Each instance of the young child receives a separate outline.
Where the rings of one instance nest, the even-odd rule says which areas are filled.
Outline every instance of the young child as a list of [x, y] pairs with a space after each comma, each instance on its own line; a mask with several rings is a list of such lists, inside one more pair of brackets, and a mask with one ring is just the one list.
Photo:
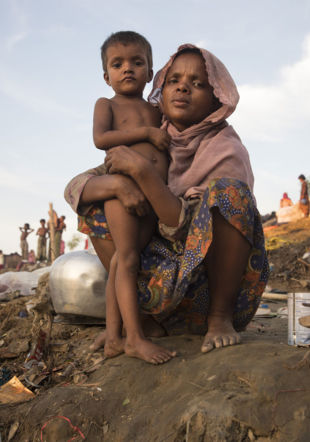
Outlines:
[[[166, 132], [160, 129], [161, 113], [142, 98], [145, 84], [153, 79], [151, 46], [145, 38], [137, 33], [128, 31], [113, 34], [102, 44], [101, 53], [105, 81], [116, 92], [112, 99], [101, 98], [96, 102], [94, 114], [93, 136], [96, 147], [103, 150], [120, 145], [130, 146], [133, 150], [152, 162], [159, 175], [166, 180], [168, 162], [165, 150], [169, 144], [170, 138]], [[128, 355], [156, 364], [167, 361], [176, 354], [154, 344], [143, 335], [137, 299], [137, 277], [140, 261], [140, 252], [149, 242], [155, 229], [157, 220], [151, 208], [146, 216], [139, 216], [135, 213], [128, 213], [120, 201], [116, 199], [105, 201], [105, 214], [116, 250], [111, 262], [106, 290], [106, 332], [104, 352], [107, 357], [113, 357], [124, 351]], [[122, 325], [126, 330], [126, 339], [122, 339]]]
[[28, 244], [27, 239], [28, 235], [34, 231], [34, 229], [30, 228], [30, 227], [29, 223], [25, 223], [24, 226], [25, 227], [19, 227], [20, 231], [22, 232], [20, 238], [20, 244], [22, 255], [22, 261], [28, 262]]
[[48, 232], [48, 229], [45, 224], [46, 223], [45, 219], [40, 219], [40, 225], [41, 225], [37, 230], [36, 235], [38, 235], [37, 250], [37, 260], [40, 261], [44, 261], [47, 259], [46, 252], [46, 236]]
[[61, 252], [61, 248], [62, 236], [63, 230], [66, 230], [66, 225], [64, 221], [65, 220], [65, 216], [63, 214], [61, 217], [57, 219], [57, 225], [55, 228], [55, 258], [56, 258], [62, 254]]

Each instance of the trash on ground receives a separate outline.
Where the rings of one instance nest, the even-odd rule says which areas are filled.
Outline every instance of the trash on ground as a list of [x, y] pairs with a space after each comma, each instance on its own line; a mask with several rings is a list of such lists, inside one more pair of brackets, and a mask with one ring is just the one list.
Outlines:
[[11, 426], [9, 431], [8, 438], [8, 442], [12, 440], [15, 436], [18, 430], [19, 426], [19, 422], [17, 421], [15, 421]]
[[12, 377], [11, 371], [7, 368], [6, 367], [2, 367], [0, 370], [0, 386], [1, 386], [8, 382]]
[[309, 328], [310, 328], [310, 315], [306, 316], [304, 316], [299, 318], [299, 324], [304, 327]]
[[269, 307], [268, 304], [261, 304], [259, 308], [257, 310], [255, 316], [260, 317], [264, 317], [268, 318], [277, 316], [275, 312], [274, 314]]
[[17, 358], [19, 355], [18, 353], [12, 352], [6, 347], [0, 349], [0, 360], [11, 359]]
[[0, 387], [0, 404], [11, 404], [29, 400], [35, 397], [34, 393], [24, 386], [19, 380], [16, 376], [12, 377], [7, 383]]
[[81, 438], [85, 440], [86, 439], [84, 435], [80, 429], [76, 426], [73, 425], [70, 419], [64, 416], [58, 415], [60, 416], [55, 416], [50, 419], [42, 426], [41, 431], [41, 441], [44, 441], [43, 434], [44, 431], [48, 425], [52, 425], [53, 420], [55, 425], [55, 420], [62, 420], [67, 421], [73, 434], [69, 436], [73, 436], [68, 440], [73, 440], [80, 436]]
[[38, 281], [40, 277], [45, 273], [50, 272], [50, 267], [45, 267], [29, 272], [25, 271], [19, 272], [7, 272], [0, 275], [0, 285], [5, 285], [9, 288], [4, 292], [0, 294], [0, 300], [5, 300], [3, 295], [7, 294], [7, 292], [15, 292], [19, 290], [20, 296], [27, 296], [35, 294], [35, 289], [38, 285]]
[[27, 311], [23, 310], [21, 310], [18, 314], [18, 315], [20, 318], [24, 318], [28, 317], [28, 315]]
[[277, 311], [277, 313], [278, 317], [283, 318], [287, 318], [288, 316], [288, 307], [286, 306], [284, 307], [280, 307]]
[[47, 336], [45, 332], [41, 329], [40, 328], [38, 336], [37, 341], [32, 344], [32, 347], [29, 353], [26, 358], [24, 365], [24, 367], [28, 369], [32, 368], [33, 365], [37, 365], [41, 360], [45, 349], [46, 343], [46, 338]]

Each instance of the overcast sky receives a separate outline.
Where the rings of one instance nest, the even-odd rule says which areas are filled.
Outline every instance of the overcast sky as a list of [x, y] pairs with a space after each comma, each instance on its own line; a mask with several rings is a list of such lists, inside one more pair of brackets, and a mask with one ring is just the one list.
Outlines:
[[[99, 96], [111, 97], [112, 93], [105, 84], [102, 75], [100, 57], [100, 45], [109, 34], [121, 30], [133, 30], [143, 34], [152, 43], [154, 59], [154, 71], [159, 70], [181, 43], [194, 43], [209, 50], [222, 60], [236, 81], [242, 99], [230, 120], [249, 152], [255, 177], [255, 193], [259, 209], [262, 214], [277, 210], [282, 193], [287, 191], [294, 202], [298, 201], [300, 189], [297, 177], [301, 173], [310, 176], [310, 0], [224, 0], [217, 2], [206, 0], [107, 1], [103, 0], [0, 0], [0, 141], [1, 151], [0, 174], [1, 228], [0, 247], [6, 254], [19, 250], [19, 227], [28, 221], [36, 230], [39, 226], [39, 219], [48, 217], [48, 204], [52, 201], [58, 214], [65, 214], [68, 227], [63, 239], [69, 240], [76, 231], [75, 215], [63, 199], [63, 189], [70, 178], [80, 172], [103, 162], [105, 154], [94, 147], [92, 139], [92, 117], [94, 103]], [[30, 248], [36, 249], [36, 238], [33, 232], [29, 237]]]

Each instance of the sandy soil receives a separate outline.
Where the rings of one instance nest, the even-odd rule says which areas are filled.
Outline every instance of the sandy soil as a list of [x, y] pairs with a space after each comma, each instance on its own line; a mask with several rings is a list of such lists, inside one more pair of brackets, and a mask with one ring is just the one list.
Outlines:
[[[36, 394], [33, 400], [15, 405], [0, 405], [0, 433], [3, 441], [8, 440], [9, 432], [14, 433], [13, 441], [68, 441], [75, 437], [75, 441], [165, 441], [169, 442], [194, 441], [308, 441], [310, 429], [310, 349], [287, 346], [287, 317], [255, 318], [242, 335], [242, 345], [213, 351], [204, 355], [199, 352], [202, 336], [178, 336], [162, 338], [161, 344], [178, 351], [177, 358], [162, 366], [154, 366], [123, 356], [104, 361], [102, 351], [91, 355], [87, 348], [101, 328], [96, 326], [53, 324], [49, 353], [44, 358], [44, 367], [30, 378], [40, 387], [28, 386], [23, 366], [32, 338], [40, 328], [47, 329], [47, 316], [43, 313], [23, 318], [18, 316], [31, 297], [15, 299], [0, 305], [0, 367], [19, 377], [26, 386]], [[269, 287], [290, 291], [309, 291], [310, 268], [299, 260], [310, 246], [310, 219], [266, 230], [266, 240], [273, 269], [269, 283]], [[277, 301], [267, 301], [272, 311], [276, 312], [286, 303]], [[43, 281], [34, 300], [43, 295], [47, 283]]]

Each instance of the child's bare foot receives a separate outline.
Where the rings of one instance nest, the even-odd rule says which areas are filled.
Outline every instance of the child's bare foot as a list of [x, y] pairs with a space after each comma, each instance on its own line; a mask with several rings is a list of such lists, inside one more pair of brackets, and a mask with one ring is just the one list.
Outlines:
[[109, 358], [114, 357], [124, 352], [124, 339], [122, 338], [108, 339], [107, 334], [106, 330], [105, 330], [99, 334], [95, 340], [93, 344], [91, 344], [89, 348], [92, 352], [96, 352], [99, 348], [104, 347], [104, 355]]
[[127, 356], [138, 358], [155, 365], [160, 364], [167, 362], [172, 358], [176, 356], [176, 351], [171, 351], [153, 343], [149, 340], [144, 338], [138, 338], [134, 341], [128, 342], [128, 339], [126, 339], [125, 348], [125, 352]]
[[216, 348], [224, 347], [239, 344], [241, 340], [240, 336], [235, 330], [230, 319], [216, 316], [211, 318], [211, 315], [208, 319], [208, 331], [205, 336], [204, 341], [200, 350], [204, 353], [208, 352]]
[[95, 352], [105, 345], [106, 337], [106, 330], [105, 330], [99, 334], [96, 338], [94, 342], [90, 345], [89, 349], [93, 352]]
[[108, 358], [112, 358], [117, 356], [123, 353], [124, 351], [124, 338], [118, 337], [120, 338], [109, 339], [106, 334], [106, 337], [104, 347], [104, 355]]
[[[148, 337], [162, 337], [167, 335], [167, 334], [163, 327], [153, 318], [149, 315], [141, 315], [142, 328], [145, 336]], [[106, 338], [106, 330], [102, 331], [96, 338], [94, 342], [89, 347], [92, 352], [95, 352], [101, 348], [105, 346]], [[123, 332], [123, 336], [125, 336], [125, 332]]]

